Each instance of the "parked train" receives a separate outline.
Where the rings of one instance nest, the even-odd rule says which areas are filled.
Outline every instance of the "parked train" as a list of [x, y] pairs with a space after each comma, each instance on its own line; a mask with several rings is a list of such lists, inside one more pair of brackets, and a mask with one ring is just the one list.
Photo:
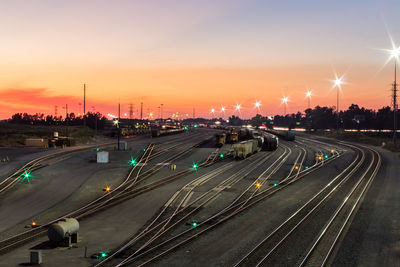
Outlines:
[[273, 134], [278, 136], [284, 139], [285, 140], [290, 141], [294, 141], [295, 139], [295, 134], [294, 132], [289, 130], [287, 131], [282, 130], [268, 129], [268, 128], [264, 131], [266, 131]]
[[279, 141], [277, 137], [276, 136], [269, 133], [263, 132], [263, 140], [264, 138], [263, 146], [263, 150], [271, 151], [276, 150], [279, 144]]
[[262, 133], [261, 136], [258, 136], [249, 140], [243, 141], [239, 143], [234, 144], [232, 147], [234, 151], [233, 156], [234, 154], [234, 158], [239, 159], [244, 159], [249, 156], [258, 152], [261, 150], [265, 150], [272, 151], [277, 149], [278, 145], [279, 142], [277, 137], [271, 134], [267, 133]]
[[152, 137], [157, 137], [161, 136], [174, 134], [181, 133], [185, 131], [183, 128], [177, 128], [163, 129], [153, 128], [151, 131]]
[[238, 133], [233, 131], [232, 132], [228, 132], [226, 135], [226, 143], [231, 143], [229, 144], [237, 143], [239, 139], [238, 137]]
[[233, 155], [235, 159], [244, 159], [249, 156], [256, 153], [261, 150], [262, 144], [263, 143], [260, 137], [255, 139], [253, 139], [234, 144], [233, 147], [234, 152]]
[[224, 133], [220, 133], [216, 134], [216, 146], [218, 147], [222, 147], [226, 142], [226, 134]]

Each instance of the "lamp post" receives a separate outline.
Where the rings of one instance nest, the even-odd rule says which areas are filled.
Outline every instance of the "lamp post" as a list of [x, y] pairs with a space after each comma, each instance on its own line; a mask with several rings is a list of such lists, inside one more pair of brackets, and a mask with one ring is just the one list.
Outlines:
[[394, 147], [397, 148], [397, 63], [399, 59], [400, 53], [400, 47], [395, 48], [397, 47], [392, 43], [393, 48], [390, 51], [390, 59], [394, 57], [394, 74], [393, 93], [393, 109], [394, 113], [393, 130], [393, 137]]
[[312, 92], [309, 90], [307, 90], [306, 95], [308, 102], [308, 109], [312, 108], [311, 107], [311, 100]]
[[337, 133], [339, 130], [339, 113], [340, 115], [339, 106], [339, 92], [341, 88], [341, 84], [343, 83], [342, 78], [344, 77], [340, 77], [340, 78], [336, 76], [335, 80], [333, 81], [334, 83], [334, 89], [336, 86], [337, 90], [337, 105], [336, 109], [337, 115]]
[[283, 97], [282, 99], [282, 103], [284, 106], [284, 116], [286, 116], [286, 112], [287, 104], [289, 100], [289, 98], [287, 97]]

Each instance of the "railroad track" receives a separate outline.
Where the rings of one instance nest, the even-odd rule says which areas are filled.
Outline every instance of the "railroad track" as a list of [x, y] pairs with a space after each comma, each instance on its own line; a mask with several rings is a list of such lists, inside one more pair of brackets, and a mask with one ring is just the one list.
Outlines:
[[[355, 146], [345, 143], [341, 143], [357, 150], [357, 155], [353, 162], [329, 183], [297, 210], [286, 220], [272, 231], [235, 264], [235, 266], [270, 266], [284, 264], [291, 266], [324, 266], [329, 259], [343, 231], [348, 224], [362, 198], [379, 170], [381, 163], [381, 159], [379, 153], [369, 148]], [[366, 152], [370, 153], [370, 162], [366, 158]], [[301, 254], [302, 248], [309, 248]], [[321, 229], [319, 232], [315, 233], [315, 229]], [[298, 257], [299, 254], [303, 256]]]
[[[75, 154], [95, 148], [103, 148], [116, 145], [114, 141], [113, 143], [97, 144], [93, 145], [82, 148], [65, 151], [61, 151], [42, 156], [34, 159], [26, 163], [11, 174], [5, 178], [0, 182], [0, 194], [10, 189], [14, 186], [20, 181], [25, 178], [30, 178], [23, 175], [30, 175], [31, 172], [44, 167], [48, 166], [51, 162], [55, 160], [59, 161], [72, 156]], [[180, 138], [170, 138], [167, 142], [159, 143], [155, 144], [155, 148], [162, 146], [181, 140], [181, 136]], [[196, 137], [202, 136], [197, 134]], [[164, 154], [161, 151], [160, 154]]]
[[[10, 250], [46, 233], [47, 229], [51, 224], [60, 220], [60, 219], [73, 216], [80, 219], [99, 211], [106, 207], [120, 203], [123, 201], [155, 188], [163, 183], [155, 183], [150, 186], [144, 186], [140, 188], [131, 188], [136, 184], [143, 180], [142, 178], [141, 172], [146, 164], [151, 160], [163, 154], [186, 144], [191, 141], [188, 141], [168, 148], [163, 151], [159, 151], [156, 153], [152, 154], [156, 146], [155, 144], [151, 144], [147, 147], [136, 165], [132, 167], [121, 184], [111, 191], [92, 201], [80, 208], [74, 211], [40, 226], [21, 233], [0, 241], [0, 254], [4, 254]], [[170, 158], [178, 158], [209, 139], [206, 139], [180, 152], [176, 155], [174, 155]], [[149, 170], [145, 172], [146, 178], [150, 176]], [[151, 173], [154, 173], [160, 169], [153, 169]], [[199, 137], [197, 135], [189, 140]], [[163, 180], [165, 184], [169, 180]]]
[[[249, 164], [235, 173], [224, 179], [215, 186], [208, 190], [184, 207], [183, 204], [188, 200], [188, 196], [197, 188], [203, 185], [220, 174], [224, 173], [236, 165], [233, 162], [229, 163], [222, 166], [193, 180], [184, 186], [174, 194], [154, 220], [140, 233], [129, 240], [123, 245], [117, 249], [104, 261], [99, 263], [98, 266], [102, 265], [110, 260], [117, 255], [134, 245], [139, 241], [145, 242], [139, 248], [135, 250], [134, 255], [158, 239], [172, 228], [205, 205], [217, 197], [220, 192], [236, 183], [245, 177], [261, 165], [266, 162], [269, 157], [260, 157], [251, 163], [250, 158], [244, 160], [243, 165], [249, 162]], [[180, 195], [184, 194], [179, 203], [174, 209], [173, 213], [165, 219], [160, 221], [161, 216], [166, 213], [167, 209], [174, 201], [178, 201]], [[196, 203], [200, 203], [195, 209], [189, 208]], [[146, 241], [141, 240], [147, 237]], [[129, 260], [130, 256], [125, 260]]]
[[24, 178], [24, 175], [29, 174], [33, 171], [43, 167], [47, 166], [46, 161], [53, 160], [56, 158], [63, 157], [63, 158], [68, 157], [80, 152], [92, 149], [98, 147], [105, 147], [115, 144], [113, 143], [107, 143], [107, 144], [88, 146], [90, 147], [81, 148], [68, 151], [62, 151], [42, 156], [34, 159], [26, 163], [4, 179], [0, 183], [0, 194], [11, 188]]
[[[245, 200], [240, 201], [237, 199], [233, 204], [228, 206], [223, 210], [197, 225], [195, 234], [191, 236], [190, 235], [193, 231], [193, 229], [186, 230], [172, 238], [166, 240], [146, 250], [144, 248], [165, 233], [181, 222], [195, 211], [206, 204], [215, 197], [215, 194], [203, 201], [197, 208], [193, 209], [187, 214], [180, 219], [174, 221], [172, 225], [166, 228], [166, 225], [172, 221], [172, 217], [175, 216], [188, 208], [178, 210], [177, 208], [173, 213], [173, 215], [152, 228], [147, 227], [144, 231], [111, 254], [114, 257], [131, 246], [145, 235], [148, 232], [159, 230], [151, 238], [132, 253], [127, 256], [118, 266], [127, 265], [136, 262], [147, 255], [160, 250], [164, 246], [168, 247], [164, 251], [146, 261], [142, 261], [143, 265], [147, 264], [170, 252], [189, 241], [210, 230], [237, 214], [285, 187], [299, 179], [315, 169], [319, 168], [324, 164], [321, 162], [316, 164], [307, 170], [292, 172], [286, 178], [281, 181], [279, 188], [273, 187], [261, 192], [257, 191]], [[303, 162], [306, 154], [305, 150], [303, 149], [301, 160]], [[326, 163], [340, 156], [339, 154], [326, 161]], [[189, 207], [196, 202], [193, 202], [185, 206]], [[282, 160], [280, 165], [276, 164], [280, 167], [285, 160]], [[300, 157], [300, 154], [296, 159], [296, 164]], [[206, 228], [199, 232], [198, 232], [201, 227]], [[202, 197], [202, 196], [195, 200], [195, 201], [199, 201]], [[185, 196], [181, 201], [182, 204], [185, 199]], [[150, 225], [150, 226], [155, 224], [154, 220]], [[270, 173], [274, 173], [275, 169]], [[212, 225], [207, 227], [210, 223]], [[102, 262], [97, 265], [103, 264]]]

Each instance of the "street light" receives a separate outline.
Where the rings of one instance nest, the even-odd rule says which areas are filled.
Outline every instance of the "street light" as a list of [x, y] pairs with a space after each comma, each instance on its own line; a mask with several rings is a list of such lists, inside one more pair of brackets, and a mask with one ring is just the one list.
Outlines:
[[286, 112], [287, 104], [289, 100], [289, 97], [284, 97], [280, 100], [282, 100], [282, 104], [284, 104], [284, 114], [286, 117]]
[[256, 101], [255, 104], [255, 105], [256, 108], [260, 108], [261, 104], [261, 102], [260, 101]]
[[393, 137], [394, 147], [397, 148], [397, 62], [399, 61], [400, 51], [400, 47], [396, 47], [392, 41], [392, 49], [387, 51], [391, 52], [390, 53], [390, 57], [389, 60], [393, 58], [394, 58], [394, 75], [393, 94], [393, 106], [394, 114], [393, 133]]
[[235, 110], [240, 112], [241, 106], [242, 105], [238, 104], [235, 106]]
[[340, 115], [339, 108], [339, 91], [341, 90], [341, 86], [343, 82], [343, 76], [339, 77], [335, 74], [335, 80], [333, 80], [334, 85], [333, 88], [337, 87], [337, 105], [336, 109], [337, 115], [337, 133], [339, 129], [339, 113]]
[[306, 96], [308, 100], [308, 109], [310, 109], [311, 103], [310, 104], [312, 93], [312, 91], [308, 90], [307, 89]]

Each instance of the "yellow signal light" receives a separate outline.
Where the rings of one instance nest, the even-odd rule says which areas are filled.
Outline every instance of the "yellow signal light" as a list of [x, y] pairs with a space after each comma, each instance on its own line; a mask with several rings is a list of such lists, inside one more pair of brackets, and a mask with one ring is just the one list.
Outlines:
[[332, 148], [330, 152], [333, 153], [336, 151], [333, 149]]
[[103, 190], [107, 192], [110, 192], [111, 191], [111, 187], [110, 186], [106, 186]]
[[320, 156], [319, 155], [318, 160], [322, 160], [322, 156]]
[[256, 185], [257, 188], [260, 188], [261, 187], [261, 183], [259, 182], [257, 182]]
[[296, 165], [295, 168], [295, 170], [298, 170], [299, 168], [300, 167]]
[[37, 225], [38, 224], [34, 221], [32, 221], [31, 224], [32, 227], [36, 227]]

